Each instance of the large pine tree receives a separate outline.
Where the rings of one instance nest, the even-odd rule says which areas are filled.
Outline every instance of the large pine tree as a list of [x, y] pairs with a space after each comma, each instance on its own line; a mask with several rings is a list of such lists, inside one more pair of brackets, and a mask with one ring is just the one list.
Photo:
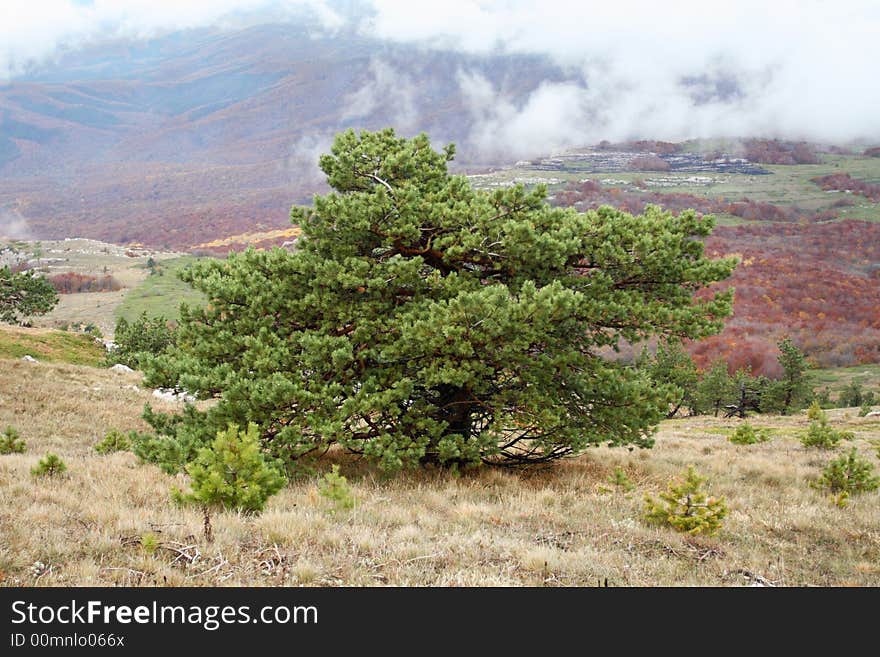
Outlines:
[[670, 392], [636, 369], [606, 357], [621, 341], [638, 342], [653, 336], [698, 338], [718, 331], [731, 306], [730, 292], [695, 298], [697, 289], [728, 277], [736, 263], [704, 258], [701, 239], [711, 231], [712, 220], [687, 211], [676, 217], [653, 206], [637, 217], [608, 207], [584, 213], [548, 206], [544, 187], [527, 192], [521, 185], [490, 191], [474, 191], [466, 177], [448, 174], [453, 146], [436, 153], [425, 135], [405, 140], [389, 130], [340, 134], [320, 165], [334, 191], [292, 211], [293, 221], [303, 228], [297, 251], [252, 251], [196, 265], [184, 277], [210, 299], [205, 309], [183, 309], [176, 351], [155, 361], [152, 368], [199, 396], [218, 398], [210, 408], [175, 417], [147, 414], [164, 436], [154, 447], [182, 463], [228, 424], [258, 423], [264, 445], [276, 456], [289, 459], [335, 444], [372, 457], [390, 469], [416, 463], [528, 463], [576, 453], [593, 444], [651, 446], [652, 427], [667, 413]]

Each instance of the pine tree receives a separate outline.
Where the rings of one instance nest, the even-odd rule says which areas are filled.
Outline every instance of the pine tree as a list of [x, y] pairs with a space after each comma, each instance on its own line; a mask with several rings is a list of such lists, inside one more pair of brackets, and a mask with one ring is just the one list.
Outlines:
[[874, 476], [874, 466], [869, 462], [859, 458], [856, 448], [852, 448], [848, 453], [830, 462], [819, 479], [812, 485], [820, 489], [826, 489], [832, 493], [845, 493], [849, 495], [873, 491], [880, 487], [880, 477]]
[[703, 533], [711, 535], [718, 531], [728, 510], [723, 498], [715, 498], [707, 495], [701, 488], [707, 480], [698, 474], [692, 465], [685, 474], [669, 483], [666, 491], [659, 494], [659, 500], [649, 495], [645, 495], [645, 519], [651, 523], [671, 527], [678, 531], [685, 532], [693, 535]]
[[762, 409], [762, 403], [769, 385], [769, 380], [763, 376], [752, 376], [750, 366], [737, 371], [732, 379], [733, 397], [732, 403], [726, 405], [727, 410], [725, 417], [731, 417], [736, 416], [743, 419], [747, 416], [748, 412], [752, 411], [760, 413]]
[[701, 406], [712, 410], [716, 418], [720, 410], [733, 401], [736, 393], [736, 388], [733, 378], [729, 375], [727, 363], [720, 359], [713, 362], [708, 370], [703, 374], [698, 385], [698, 393]]
[[44, 276], [39, 276], [29, 271], [13, 273], [8, 265], [0, 268], [0, 322], [19, 323], [32, 316], [45, 314], [52, 310], [58, 302], [59, 298], [54, 288]]
[[186, 469], [191, 478], [192, 491], [188, 495], [175, 490], [174, 496], [177, 500], [199, 503], [206, 507], [218, 507], [254, 512], [262, 510], [268, 498], [282, 488], [286, 481], [279, 468], [265, 458], [261, 451], [258, 427], [251, 422], [246, 431], [239, 431], [237, 427], [230, 425], [226, 431], [220, 431], [210, 446], [202, 448], [193, 462], [189, 463]]
[[[131, 322], [122, 317], [118, 319], [114, 334], [114, 346], [107, 356], [107, 363], [111, 365], [119, 363], [135, 369], [142, 369], [149, 359], [163, 352], [175, 344], [176, 340], [176, 334], [163, 316], [150, 318], [144, 310], [137, 319]], [[152, 385], [161, 386], [167, 383], [154, 373]]]
[[465, 177], [447, 173], [454, 147], [435, 152], [425, 135], [403, 140], [390, 131], [341, 133], [320, 163], [333, 192], [315, 198], [313, 207], [292, 209], [292, 219], [303, 229], [298, 251], [253, 251], [198, 263], [182, 275], [210, 301], [205, 308], [182, 308], [177, 348], [150, 365], [172, 375], [180, 387], [218, 402], [176, 423], [160, 421], [167, 441], [205, 442], [229, 423], [257, 422], [268, 450], [287, 461], [336, 443], [392, 469], [413, 464], [533, 463], [572, 454], [596, 444], [651, 446], [654, 426], [667, 412], [671, 392], [628, 364], [603, 357], [600, 350], [659, 337], [697, 338], [717, 332], [731, 309], [732, 291], [695, 297], [696, 290], [730, 275], [736, 260], [704, 258], [701, 238], [709, 234], [713, 220], [688, 211], [675, 216], [652, 205], [637, 217], [607, 206], [585, 213], [548, 206], [544, 186], [528, 192], [522, 186], [486, 191], [474, 190]]
[[653, 380], [662, 385], [667, 386], [672, 390], [672, 401], [666, 417], [671, 418], [675, 416], [683, 406], [687, 406], [692, 415], [699, 411], [699, 403], [697, 393], [698, 373], [695, 365], [690, 355], [684, 348], [680, 340], [673, 339], [660, 342], [653, 357], [649, 356], [647, 350], [643, 350], [639, 366], [645, 369]]
[[762, 407], [762, 411], [777, 411], [784, 415], [788, 414], [793, 411], [800, 410], [812, 396], [813, 392], [807, 374], [808, 365], [805, 355], [794, 344], [789, 337], [777, 344], [780, 351], [779, 362], [783, 370], [783, 376], [769, 384], [766, 398]]
[[19, 453], [24, 453], [26, 450], [26, 444], [20, 437], [19, 433], [13, 426], [7, 426], [5, 430], [0, 435], [0, 455]]
[[747, 423], [743, 423], [727, 438], [731, 443], [739, 445], [752, 445], [769, 441], [770, 437], [769, 429], [763, 428], [756, 428]]

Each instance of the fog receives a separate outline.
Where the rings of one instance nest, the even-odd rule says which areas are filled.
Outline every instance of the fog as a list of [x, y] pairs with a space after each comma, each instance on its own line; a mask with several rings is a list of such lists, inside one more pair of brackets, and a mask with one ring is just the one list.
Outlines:
[[621, 1], [612, 3], [570, 3], [453, 1], [431, 7], [397, 0], [375, 0], [376, 15], [360, 29], [384, 39], [476, 53], [546, 54], [578, 76], [581, 84], [544, 84], [515, 108], [467, 71], [459, 77], [478, 122], [475, 137], [487, 144], [513, 140], [523, 143], [543, 137], [548, 144], [567, 140], [557, 124], [565, 120], [572, 142], [641, 137], [672, 139], [721, 136], [756, 135], [833, 141], [880, 140], [880, 87], [874, 83], [880, 58], [880, 3], [856, 0], [833, 3], [783, 1], [768, 3], [748, 0], [735, 3], [684, 2], [665, 3]]
[[[180, 2], [152, 0], [46, 0], [39, 3], [5, 0], [6, 19], [0, 27], [0, 79], [68, 50], [109, 37], [143, 38], [174, 29], [207, 25], [230, 28], [270, 12], [273, 20], [309, 20], [316, 30], [355, 30], [369, 36], [428, 49], [485, 54], [534, 54], [548, 56], [568, 72], [569, 82], [544, 82], [525, 97], [514, 98], [498, 90], [478, 72], [461, 69], [456, 77], [474, 124], [469, 141], [487, 155], [499, 150], [519, 156], [598, 141], [643, 137], [674, 140], [698, 137], [754, 135], [844, 143], [853, 140], [880, 142], [880, 85], [875, 84], [880, 53], [880, 4], [873, 0], [842, 0], [836, 3], [798, 1], [717, 3], [695, 2], [657, 3], [620, 0], [610, 3], [514, 1], [484, 2], [462, 0], [431, 4], [397, 0], [354, 2], [311, 0], [203, 0]], [[417, 85], [379, 59], [371, 65], [371, 82], [344, 97], [345, 119], [356, 119], [383, 104], [393, 105], [404, 128], [418, 130]]]

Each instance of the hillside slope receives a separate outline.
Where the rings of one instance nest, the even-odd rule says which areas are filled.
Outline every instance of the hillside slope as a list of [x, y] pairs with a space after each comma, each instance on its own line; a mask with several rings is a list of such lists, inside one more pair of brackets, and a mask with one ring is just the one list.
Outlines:
[[308, 201], [323, 183], [317, 174], [317, 159], [337, 131], [350, 126], [374, 129], [394, 124], [404, 131], [427, 131], [437, 139], [461, 142], [467, 137], [471, 119], [457, 76], [459, 71], [477, 72], [516, 102], [544, 81], [562, 79], [565, 73], [541, 57], [459, 55], [386, 44], [349, 33], [320, 38], [295, 25], [269, 24], [228, 32], [204, 29], [175, 34], [141, 44], [120, 43], [68, 54], [54, 65], [0, 87], [0, 232], [15, 219], [21, 237], [50, 238], [81, 236], [121, 243], [138, 242], [157, 247], [189, 246], [240, 233], [287, 227], [290, 204]]
[[[486, 469], [458, 475], [428, 469], [388, 479], [362, 462], [334, 454], [314, 464], [319, 474], [305, 472], [271, 500], [262, 516], [216, 513], [213, 518], [214, 543], [207, 543], [202, 535], [203, 517], [199, 509], [175, 507], [169, 496], [170, 487], [187, 485], [183, 476], [171, 477], [126, 452], [100, 456], [93, 447], [110, 429], [146, 429], [140, 417], [145, 401], [169, 408], [139, 387], [140, 376], [71, 365], [0, 360], [0, 427], [15, 425], [28, 445], [27, 453], [0, 456], [0, 585], [584, 585], [859, 585], [880, 586], [880, 492], [853, 497], [845, 510], [808, 485], [833, 455], [803, 448], [796, 438], [807, 426], [806, 417], [760, 417], [752, 422], [772, 428], [772, 442], [749, 447], [731, 445], [726, 438], [736, 423], [707, 417], [663, 422], [653, 450], [633, 452], [601, 448], [541, 470], [521, 472]], [[647, 525], [640, 518], [643, 494], [656, 492], [691, 463], [709, 478], [709, 492], [725, 497], [731, 510], [721, 532], [714, 538], [690, 537]], [[875, 418], [856, 418], [854, 408], [830, 411], [833, 424], [852, 430], [861, 455], [877, 464], [871, 442], [880, 439], [880, 425]], [[357, 502], [351, 511], [336, 511], [317, 489], [322, 471], [339, 462]], [[47, 451], [55, 452], [68, 464], [68, 473], [59, 479], [35, 479], [28, 472]], [[615, 468], [621, 467], [636, 488], [630, 493], [607, 483]]]

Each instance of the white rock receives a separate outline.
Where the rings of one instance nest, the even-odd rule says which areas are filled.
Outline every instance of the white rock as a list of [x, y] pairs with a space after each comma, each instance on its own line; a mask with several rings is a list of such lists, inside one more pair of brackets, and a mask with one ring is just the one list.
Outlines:
[[879, 416], [880, 416], [880, 410], [875, 410], [868, 413], [867, 413], [866, 417]]
[[29, 355], [25, 355], [20, 359], [27, 362], [35, 363], [39, 362], [35, 358]]
[[168, 402], [190, 402], [195, 401], [195, 397], [192, 395], [184, 391], [179, 393], [172, 389], [160, 389], [153, 390], [153, 396]]
[[130, 373], [135, 371], [131, 368], [121, 363], [118, 363], [109, 368], [110, 370], [119, 373]]

